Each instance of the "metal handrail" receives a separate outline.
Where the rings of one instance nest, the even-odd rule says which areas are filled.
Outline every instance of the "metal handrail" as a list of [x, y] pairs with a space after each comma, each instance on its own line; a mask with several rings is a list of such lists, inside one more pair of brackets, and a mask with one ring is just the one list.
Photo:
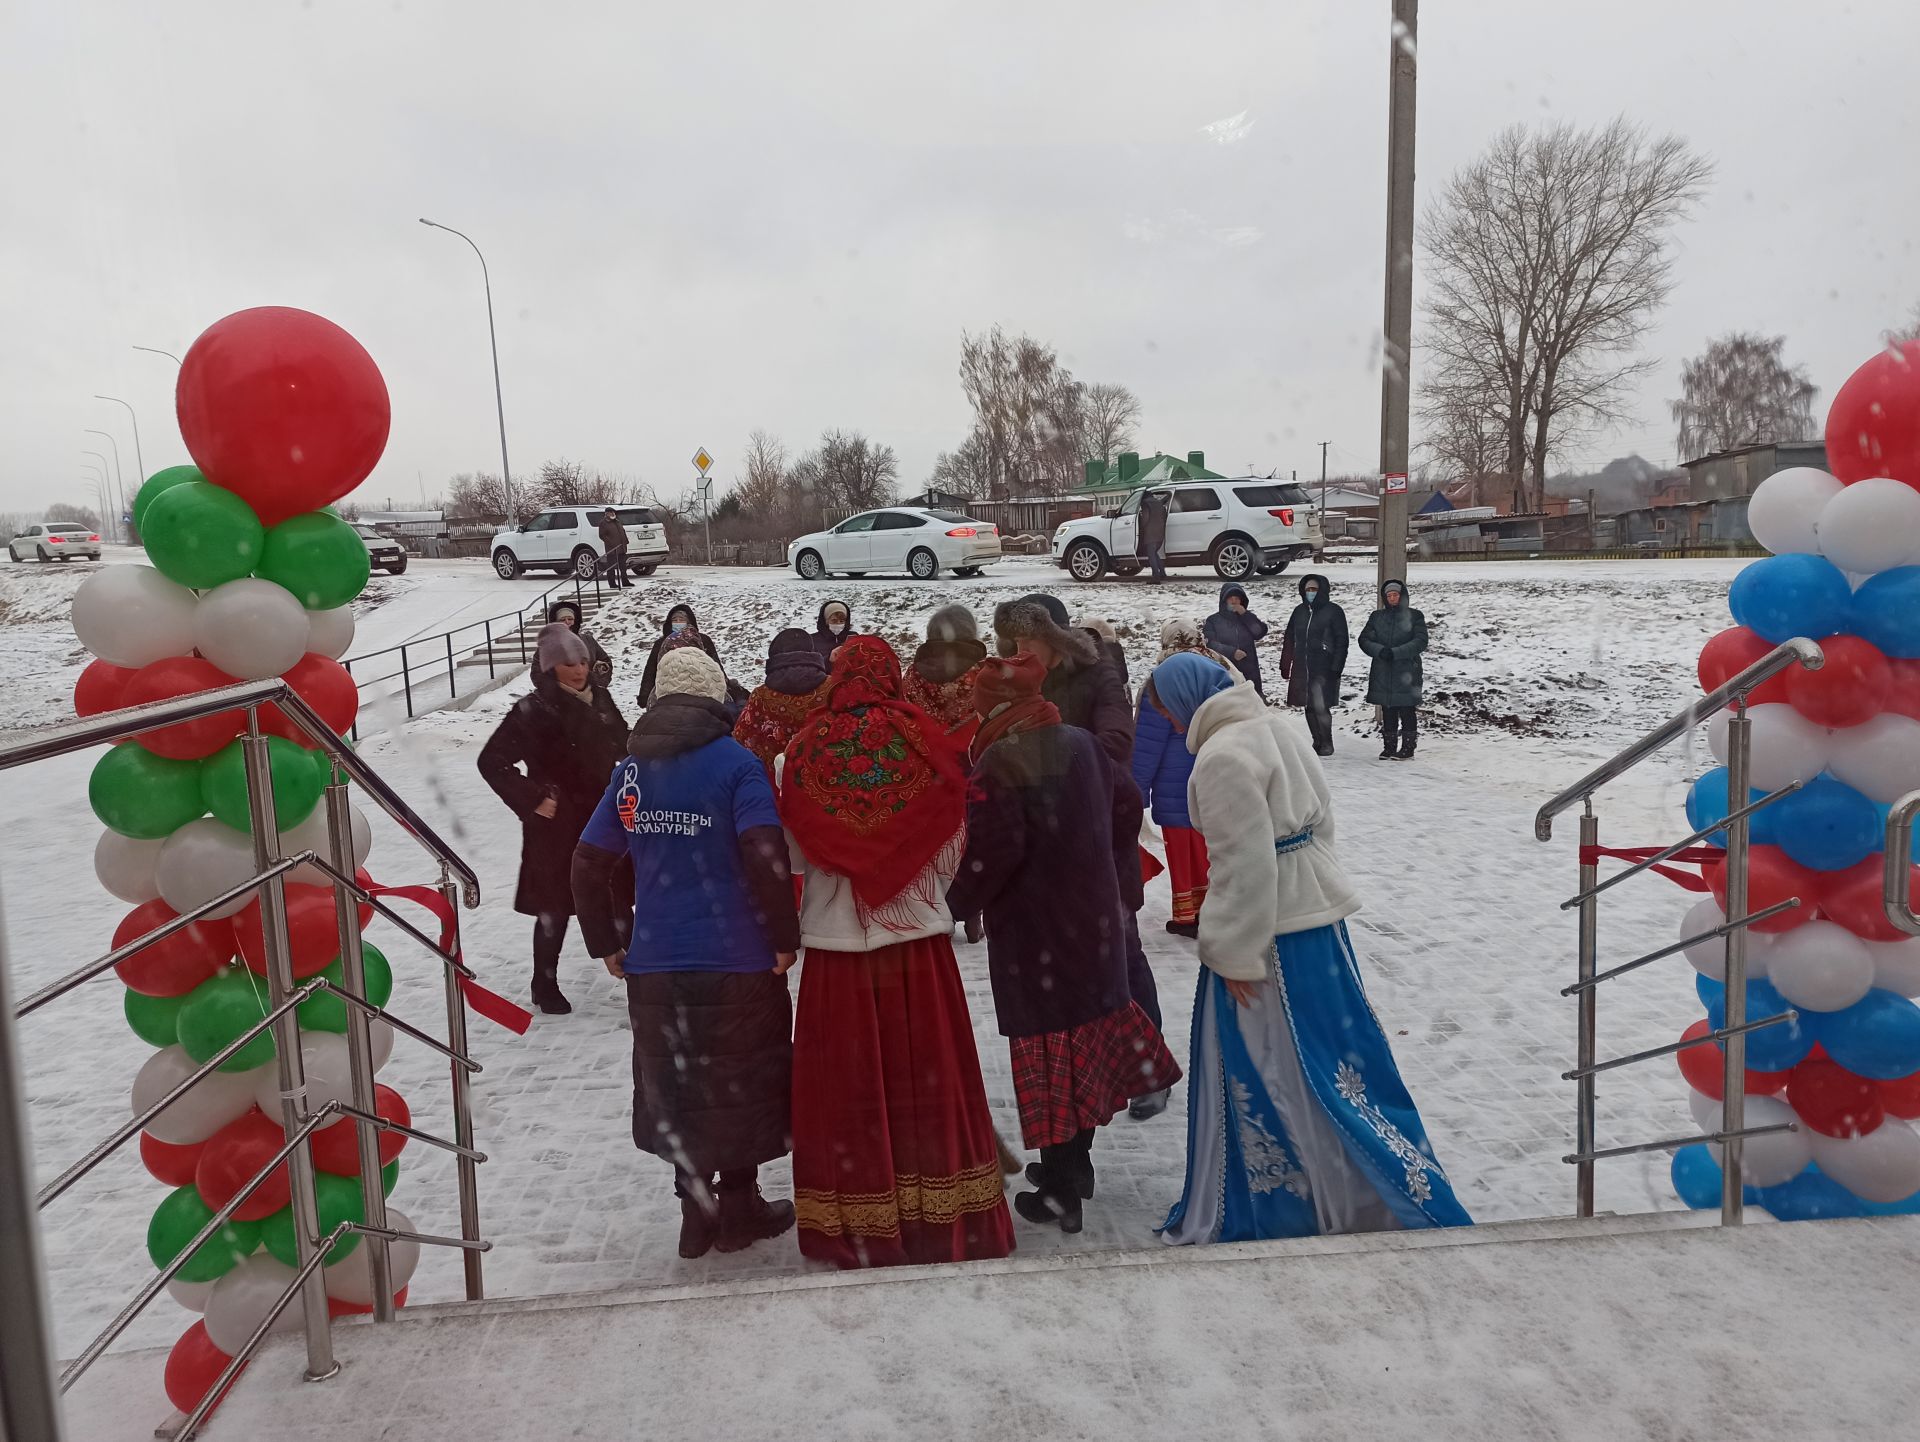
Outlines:
[[1822, 649], [1810, 639], [1795, 637], [1787, 641], [1602, 764], [1542, 806], [1536, 814], [1535, 837], [1542, 842], [1552, 839], [1552, 820], [1684, 734], [1749, 694], [1752, 690], [1796, 663], [1808, 670], [1818, 670], [1826, 663]]
[[[549, 598], [569, 584], [573, 584], [575, 600], [581, 599], [581, 589], [585, 582], [584, 578], [570, 575], [557, 580], [555, 584], [524, 604], [515, 611], [502, 613], [449, 628], [446, 632], [413, 637], [397, 644], [343, 658], [341, 664], [350, 666], [457, 634], [462, 631], [524, 616], [528, 612], [550, 603]], [[395, 672], [370, 678], [360, 684], [373, 684], [398, 677], [402, 673]], [[598, 576], [593, 579], [595, 599], [600, 600]]]
[[1654, 1059], [1703, 1045], [1714, 1044], [1758, 1030], [1799, 1020], [1798, 1010], [1790, 1009], [1761, 1019], [1725, 1026], [1699, 1035], [1581, 1067], [1562, 1073], [1562, 1080], [1578, 1080], [1646, 1060]]
[[1920, 936], [1920, 915], [1916, 915], [1912, 905], [1911, 890], [1912, 841], [1916, 815], [1920, 813], [1920, 791], [1913, 791], [1899, 798], [1892, 807], [1887, 824], [1883, 865], [1883, 906], [1890, 923], [1906, 934]]
[[1560, 904], [1560, 910], [1572, 910], [1618, 885], [1673, 858], [1688, 847], [1721, 831], [1731, 822], [1746, 820], [1757, 812], [1800, 789], [1802, 783], [1795, 780], [1737, 809], [1699, 829]]
[[436, 955], [445, 967], [467, 980], [477, 980], [477, 975], [458, 958], [389, 906], [386, 902], [324, 859], [309, 854], [311, 865], [324, 873], [336, 884], [344, 887], [357, 898]]
[[1756, 912], [1726, 922], [1719, 926], [1667, 945], [1587, 979], [1564, 988], [1559, 992], [1562, 996], [1573, 997], [1602, 983], [1651, 963], [1679, 953], [1700, 943], [1724, 938], [1736, 929], [1751, 927], [1761, 921], [1797, 908], [1803, 903], [1799, 897], [1792, 897]]
[[1563, 1157], [1564, 1163], [1575, 1164], [1660, 1150], [1672, 1150], [1697, 1143], [1726, 1143], [1760, 1135], [1797, 1130], [1797, 1124], [1790, 1122], [1780, 1122], [1733, 1131], [1724, 1130], [1687, 1136], [1665, 1138], [1654, 1141], [1572, 1154]]

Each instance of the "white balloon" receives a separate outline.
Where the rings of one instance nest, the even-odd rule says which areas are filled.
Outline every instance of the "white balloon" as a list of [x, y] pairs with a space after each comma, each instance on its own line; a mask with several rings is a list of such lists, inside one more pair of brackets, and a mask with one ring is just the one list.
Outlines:
[[1835, 777], [1876, 802], [1890, 805], [1908, 792], [1920, 788], [1920, 720], [1888, 712], [1861, 725], [1829, 732], [1828, 768]]
[[1853, 573], [1872, 574], [1920, 561], [1920, 491], [1889, 477], [1867, 478], [1847, 486], [1825, 504], [1814, 525], [1822, 554], [1842, 569]]
[[271, 581], [249, 577], [230, 581], [204, 594], [194, 620], [194, 645], [202, 656], [226, 673], [239, 679], [265, 679], [283, 674], [306, 654], [309, 632], [308, 613], [290, 592]]
[[[202, 1142], [253, 1107], [257, 1072], [273, 1070], [270, 1066], [236, 1073], [221, 1071], [211, 1073], [155, 1117], [145, 1128], [157, 1140], [178, 1146]], [[132, 1116], [141, 1116], [200, 1068], [178, 1044], [158, 1050], [141, 1068], [132, 1086]]]
[[[1717, 981], [1724, 981], [1726, 937], [1716, 937], [1687, 947], [1683, 953], [1697, 971]], [[1704, 898], [1690, 907], [1683, 920], [1680, 931], [1682, 938], [1698, 936], [1724, 924], [1725, 914], [1712, 898]], [[1772, 934], [1758, 932], [1749, 927], [1747, 938], [1747, 972], [1749, 979], [1766, 976], [1768, 953], [1775, 939]]]
[[1882, 1204], [1900, 1201], [1920, 1191], [1920, 1137], [1906, 1121], [1889, 1116], [1876, 1130], [1861, 1136], [1838, 1138], [1811, 1133], [1812, 1154], [1823, 1172], [1863, 1200]]
[[[1809, 1140], [1810, 1130], [1801, 1124], [1798, 1129], [1746, 1137], [1742, 1149], [1743, 1178], [1746, 1185], [1761, 1187], [1779, 1185], [1798, 1175], [1815, 1156]], [[1795, 1114], [1786, 1102], [1774, 1096], [1748, 1095], [1745, 1100], [1745, 1124], [1748, 1128], [1798, 1122]], [[1689, 1094], [1696, 1120], [1704, 1132], [1717, 1132], [1724, 1123], [1723, 1106], [1694, 1092]], [[1709, 1145], [1716, 1161], [1724, 1166], [1724, 1144], [1714, 1143]]]
[[[346, 1040], [344, 1034], [303, 1032], [301, 1049], [305, 1073], [308, 1111], [313, 1112], [336, 1100], [348, 1103], [352, 1101], [351, 1073]], [[253, 1093], [254, 1101], [271, 1117], [280, 1115], [280, 1091], [276, 1064], [255, 1069], [263, 1074], [256, 1079]]]
[[[230, 1356], [238, 1353], [247, 1343], [281, 1295], [292, 1283], [297, 1271], [263, 1251], [247, 1257], [216, 1281], [205, 1306], [204, 1321], [207, 1334], [215, 1346]], [[302, 1312], [297, 1296], [276, 1318], [269, 1334], [298, 1333], [302, 1327]]]
[[377, 1073], [383, 1069], [392, 1056], [395, 1043], [395, 1029], [388, 1023], [377, 1018], [370, 1020], [369, 1030], [370, 1048], [374, 1071]]
[[307, 650], [336, 660], [341, 658], [351, 646], [355, 632], [355, 622], [352, 607], [348, 604], [333, 609], [307, 611], [310, 626]]
[[[345, 1303], [370, 1307], [375, 1299], [368, 1251], [372, 1239], [362, 1236], [361, 1244], [340, 1261], [323, 1267], [323, 1275], [328, 1296]], [[407, 1286], [420, 1260], [421, 1244], [410, 1239], [399, 1239], [389, 1243], [390, 1272], [392, 1293], [396, 1294]], [[396, 1230], [417, 1231], [415, 1224], [403, 1213], [389, 1206], [386, 1213], [389, 1226]]]
[[72, 625], [81, 644], [98, 657], [118, 666], [137, 668], [167, 657], [187, 654], [195, 648], [194, 626], [198, 602], [193, 591], [170, 580], [149, 565], [115, 564], [98, 571], [76, 590], [72, 604]]
[[1769, 954], [1768, 978], [1789, 1003], [1814, 1012], [1840, 1011], [1860, 1001], [1874, 985], [1875, 960], [1861, 941], [1845, 929], [1829, 921], [1815, 920], [1777, 936]]
[[[281, 854], [288, 855], [311, 849], [324, 859], [332, 857], [325, 806], [320, 804], [299, 825], [281, 833]], [[350, 807], [350, 814], [354, 865], [356, 869], [364, 863], [372, 845], [372, 828], [363, 812], [357, 807]], [[315, 866], [302, 866], [288, 875], [290, 882], [332, 887], [332, 878]]]
[[[256, 872], [250, 837], [213, 818], [207, 816], [184, 824], [163, 842], [156, 873], [159, 894], [175, 911], [184, 913], [250, 879]], [[257, 893], [249, 893], [208, 915], [215, 917], [230, 917], [245, 908]]]
[[1815, 526], [1826, 505], [1845, 488], [1834, 476], [1815, 468], [1795, 467], [1778, 471], [1764, 480], [1753, 492], [1748, 509], [1748, 524], [1758, 542], [1775, 555], [1790, 553], [1819, 554], [1820, 548]]
[[183, 1281], [176, 1277], [167, 1283], [168, 1294], [183, 1308], [196, 1313], [203, 1313], [216, 1282], [195, 1283]]
[[111, 830], [105, 830], [97, 842], [94, 853], [94, 866], [97, 878], [108, 893], [121, 900], [136, 904], [159, 898], [162, 894], [155, 879], [155, 870], [165, 839], [136, 839], [123, 836]]
[[1874, 986], [1911, 998], [1920, 997], [1920, 937], [1910, 937], [1890, 942], [1861, 942], [1874, 961]]
[[[1753, 787], [1770, 792], [1793, 781], [1810, 781], [1828, 766], [1832, 733], [1804, 717], [1787, 703], [1766, 703], [1748, 708], [1751, 725], [1749, 777]], [[1730, 712], [1722, 710], [1708, 722], [1708, 745], [1715, 758], [1724, 765], [1727, 759]]]

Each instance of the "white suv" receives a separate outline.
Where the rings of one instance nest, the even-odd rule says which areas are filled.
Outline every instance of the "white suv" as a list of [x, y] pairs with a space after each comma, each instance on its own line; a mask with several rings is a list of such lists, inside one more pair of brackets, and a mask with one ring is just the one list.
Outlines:
[[1243, 580], [1253, 574], [1277, 575], [1293, 561], [1313, 554], [1320, 542], [1308, 490], [1297, 484], [1251, 478], [1181, 482], [1134, 491], [1118, 509], [1063, 523], [1053, 535], [1051, 550], [1054, 562], [1080, 581], [1096, 580], [1109, 568], [1124, 576], [1136, 575], [1145, 565], [1137, 543], [1139, 506], [1148, 490], [1160, 492], [1169, 500], [1164, 561], [1170, 566], [1210, 564], [1222, 579]]
[[[570, 572], [582, 579], [594, 577], [604, 554], [597, 527], [607, 508], [603, 505], [565, 505], [544, 510], [523, 526], [499, 530], [493, 538], [491, 553], [494, 569], [504, 579], [514, 579], [524, 571], [546, 569], [559, 574]], [[663, 526], [648, 507], [621, 504], [614, 508], [628, 537], [627, 568], [632, 574], [648, 577], [669, 555]]]

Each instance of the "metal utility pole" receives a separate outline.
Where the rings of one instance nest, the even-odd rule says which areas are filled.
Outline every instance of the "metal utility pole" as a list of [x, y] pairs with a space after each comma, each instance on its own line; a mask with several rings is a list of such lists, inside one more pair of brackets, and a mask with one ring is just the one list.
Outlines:
[[117, 516], [126, 512], [126, 503], [123, 477], [117, 451], [117, 440], [108, 432], [95, 428], [83, 428], [84, 433], [100, 436], [109, 440], [113, 458], [115, 486], [119, 496], [119, 510], [110, 517], [106, 515], [103, 506], [103, 521], [108, 523], [109, 535], [121, 531], [121, 538], [125, 539]]
[[502, 477], [506, 512], [506, 523], [510, 528], [514, 523], [512, 489], [507, 447], [494, 315], [491, 303], [490, 277], [484, 257], [476, 243], [462, 232], [422, 217], [420, 223], [431, 228], [441, 229], [459, 237], [472, 248], [482, 267], [496, 395], [496, 406], [503, 471]]
[[1410, 362], [1414, 218], [1416, 51], [1418, 0], [1393, 0], [1390, 58], [1389, 156], [1381, 436], [1381, 477], [1377, 585], [1404, 574], [1408, 524], [1406, 487], [1409, 457]]
[[142, 456], [137, 421], [137, 415], [130, 403], [118, 397], [96, 394], [93, 398], [119, 404], [126, 408], [130, 417], [136, 453], [136, 465], [140, 481], [143, 485], [147, 477]]
[[1320, 445], [1322, 452], [1322, 462], [1320, 484], [1320, 510], [1324, 516], [1326, 506], [1326, 495], [1328, 480], [1328, 451], [1331, 441], [1321, 441]]

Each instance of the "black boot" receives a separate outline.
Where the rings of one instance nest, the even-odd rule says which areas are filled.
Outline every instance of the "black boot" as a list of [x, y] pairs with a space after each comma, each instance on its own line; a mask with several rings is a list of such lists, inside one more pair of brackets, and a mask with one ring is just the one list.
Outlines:
[[753, 1169], [749, 1169], [744, 1185], [724, 1173], [720, 1177], [718, 1230], [714, 1245], [722, 1254], [740, 1251], [758, 1241], [780, 1236], [794, 1225], [796, 1216], [793, 1204], [787, 1200], [769, 1202], [760, 1195]]
[[542, 915], [536, 918], [534, 939], [533, 976], [530, 995], [536, 1008], [545, 1014], [569, 1014], [573, 1008], [558, 987], [557, 976], [560, 949], [564, 938], [567, 920], [565, 916]]
[[1185, 922], [1169, 920], [1166, 924], [1165, 929], [1167, 933], [1189, 939], [1197, 939], [1199, 933], [1198, 920]]
[[1064, 1234], [1078, 1234], [1083, 1224], [1081, 1200], [1093, 1196], [1095, 1181], [1089, 1155], [1092, 1133], [1089, 1129], [1067, 1143], [1041, 1148], [1041, 1162], [1028, 1167], [1028, 1179], [1037, 1186], [1037, 1191], [1020, 1193], [1014, 1197], [1014, 1209], [1026, 1220], [1042, 1225], [1056, 1224]]
[[1171, 1086], [1133, 1099], [1128, 1108], [1128, 1115], [1132, 1120], [1143, 1121], [1158, 1115], [1166, 1110], [1170, 1101]]
[[717, 1231], [715, 1203], [710, 1196], [706, 1198], [682, 1197], [680, 1201], [682, 1220], [678, 1246], [678, 1256], [690, 1260], [704, 1256], [714, 1244]]

